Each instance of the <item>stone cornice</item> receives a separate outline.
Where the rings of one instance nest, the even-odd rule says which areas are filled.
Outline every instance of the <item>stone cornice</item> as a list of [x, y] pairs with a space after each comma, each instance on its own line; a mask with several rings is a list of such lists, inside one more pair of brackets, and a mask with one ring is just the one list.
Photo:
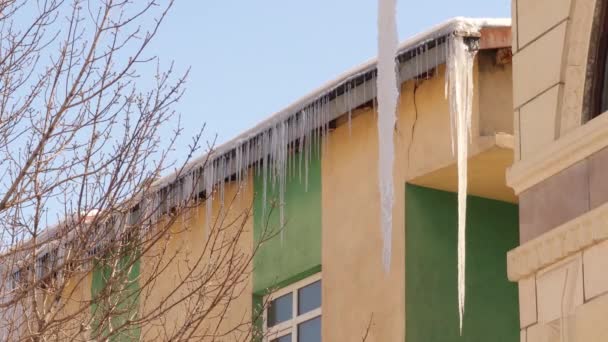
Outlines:
[[577, 162], [584, 159], [608, 145], [608, 114], [603, 114], [591, 121], [579, 127], [568, 134], [553, 142], [546, 148], [529, 158], [516, 163], [507, 171], [507, 184], [514, 189], [515, 193], [518, 194], [527, 189], [554, 175]]
[[608, 203], [606, 203], [526, 243], [507, 253], [507, 271], [509, 280], [516, 281], [533, 274], [541, 269], [599, 242], [608, 239]]

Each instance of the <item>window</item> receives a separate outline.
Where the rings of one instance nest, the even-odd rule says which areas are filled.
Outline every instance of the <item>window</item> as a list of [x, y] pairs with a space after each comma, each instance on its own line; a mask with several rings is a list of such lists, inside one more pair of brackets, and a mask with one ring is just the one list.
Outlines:
[[265, 330], [266, 341], [271, 342], [321, 342], [321, 275], [317, 274], [275, 292], [265, 299], [270, 304], [264, 314]]
[[595, 56], [594, 66], [592, 95], [590, 119], [591, 119], [607, 111], [608, 111], [608, 1], [603, 1], [599, 9], [600, 13], [598, 31], [598, 41]]

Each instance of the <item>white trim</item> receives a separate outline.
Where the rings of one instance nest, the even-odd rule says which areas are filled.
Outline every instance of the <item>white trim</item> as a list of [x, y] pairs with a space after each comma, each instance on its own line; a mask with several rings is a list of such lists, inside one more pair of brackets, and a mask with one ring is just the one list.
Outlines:
[[264, 309], [263, 318], [264, 342], [268, 342], [280, 337], [291, 334], [292, 342], [297, 341], [298, 335], [298, 325], [302, 323], [320, 316], [322, 316], [322, 305], [318, 308], [298, 316], [298, 295], [300, 289], [323, 279], [321, 273], [318, 273], [280, 289], [264, 297], [264, 303], [269, 303], [273, 300], [292, 293], [292, 315], [291, 319], [280, 323], [272, 327], [267, 327], [267, 309]]
[[515, 193], [518, 194], [563, 170], [581, 160], [602, 149], [608, 145], [608, 114], [604, 113], [574, 130], [566, 135], [553, 142], [535, 155], [515, 163], [507, 172], [507, 184], [514, 189]]

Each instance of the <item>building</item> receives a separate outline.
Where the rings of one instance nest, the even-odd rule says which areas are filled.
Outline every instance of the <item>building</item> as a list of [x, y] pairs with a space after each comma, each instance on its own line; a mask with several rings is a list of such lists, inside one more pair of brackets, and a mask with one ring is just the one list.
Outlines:
[[600, 114], [605, 111], [606, 20], [607, 2], [582, 0], [560, 1], [538, 1], [518, 0], [512, 2], [513, 16], [513, 103], [515, 119], [515, 161], [507, 174], [508, 183], [519, 197], [520, 246], [508, 253], [508, 278], [519, 283], [521, 334], [521, 341], [604, 341], [608, 339], [608, 328], [605, 323], [608, 311], [608, 250], [606, 218], [607, 182], [603, 179], [608, 167], [606, 147], [607, 117]]
[[[252, 204], [252, 218], [245, 223], [248, 233], [240, 236], [239, 244], [247, 251], [268, 228], [277, 233], [260, 247], [253, 260], [252, 276], [243, 285], [241, 295], [233, 301], [226, 318], [225, 327], [269, 303], [271, 308], [261, 313], [264, 319], [257, 324], [269, 341], [357, 341], [367, 335], [367, 341], [441, 341], [458, 336], [456, 269], [456, 165], [452, 147], [449, 108], [445, 90], [446, 59], [450, 58], [448, 46], [455, 35], [464, 37], [467, 51], [476, 52], [472, 74], [474, 82], [472, 131], [469, 166], [469, 198], [468, 301], [463, 335], [470, 340], [483, 339], [491, 332], [500, 335], [503, 341], [514, 341], [519, 337], [517, 286], [507, 280], [505, 254], [518, 243], [517, 198], [506, 183], [505, 172], [513, 162], [512, 71], [510, 53], [511, 38], [509, 20], [453, 19], [404, 42], [398, 50], [400, 97], [395, 135], [395, 200], [390, 271], [385, 272], [382, 262], [383, 248], [378, 197], [377, 165], [378, 151], [375, 95], [376, 70], [373, 60], [343, 75], [215, 150], [211, 161], [204, 156], [192, 165], [208, 160], [207, 166], [194, 177], [203, 177], [202, 188], [214, 198], [205, 200], [186, 226], [167, 243], [168, 249], [184, 260], [192, 258], [205, 240], [209, 220], [240, 215]], [[139, 311], [145, 312], [174, 288], [180, 262], [173, 262], [174, 271], [164, 273], [151, 294], [139, 304]], [[96, 268], [81, 286], [85, 297], [103, 286], [103, 270]], [[176, 309], [165, 314], [165, 326], [184, 319], [185, 310]], [[151, 339], [158, 327], [145, 326], [135, 333]], [[158, 182], [167, 190], [179, 182], [173, 177]], [[136, 272], [146, 272], [145, 256]], [[225, 208], [230, 198], [234, 198], [229, 210]]]
[[[401, 43], [397, 57], [400, 95], [395, 130], [394, 203], [389, 271], [383, 269], [383, 235], [379, 227], [381, 214], [377, 181], [378, 135], [376, 123], [375, 60], [346, 73], [254, 127], [191, 164], [192, 172], [181, 178], [170, 176], [158, 183], [161, 200], [170, 202], [168, 193], [197, 184], [206, 199], [193, 209], [186, 223], [176, 223], [175, 235], [164, 244], [177, 257], [149, 295], [137, 305], [142, 313], [175, 287], [179, 267], [196, 256], [211, 221], [221, 218], [229, 222], [241, 221], [244, 229], [235, 246], [249, 252], [269, 227], [276, 233], [255, 252], [250, 276], [241, 285], [219, 329], [238, 323], [245, 316], [264, 317], [255, 324], [270, 342], [303, 341], [510, 341], [535, 342], [608, 340], [608, 247], [608, 183], [602, 178], [608, 167], [608, 126], [605, 73], [608, 62], [608, 1], [587, 0], [512, 0], [512, 20], [453, 19]], [[462, 334], [459, 338], [457, 291], [457, 168], [452, 139], [449, 102], [446, 98], [446, 62], [450, 57], [448, 46], [456, 35], [464, 38], [467, 52], [476, 52], [473, 67], [473, 112], [468, 163], [466, 307]], [[68, 301], [84, 303], [103, 286], [103, 269], [93, 268], [74, 289]], [[166, 313], [158, 325], [141, 327], [135, 335], [154, 340], [155, 332], [183, 319], [187, 312], [178, 306]], [[135, 272], [145, 275], [148, 255], [144, 255]]]

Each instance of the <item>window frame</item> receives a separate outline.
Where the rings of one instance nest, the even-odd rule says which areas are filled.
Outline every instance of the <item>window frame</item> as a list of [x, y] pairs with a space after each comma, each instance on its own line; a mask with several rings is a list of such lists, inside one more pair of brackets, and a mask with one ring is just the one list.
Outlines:
[[291, 319], [285, 321], [268, 328], [268, 307], [264, 308], [263, 317], [264, 342], [269, 342], [284, 336], [291, 334], [291, 338], [292, 342], [298, 342], [298, 326], [302, 323], [318, 317], [322, 317], [322, 312], [323, 300], [321, 295], [321, 305], [317, 308], [298, 316], [298, 300], [299, 290], [318, 281], [322, 281], [322, 274], [318, 273], [289, 285], [275, 291], [263, 298], [264, 302], [269, 304], [275, 299], [291, 293], [292, 297], [292, 314]]
[[606, 61], [608, 58], [608, 1], [602, 1], [598, 9], [600, 12], [598, 19], [599, 23], [597, 27], [597, 32], [598, 42], [593, 55], [595, 59], [593, 63], [593, 76], [591, 92], [591, 112], [588, 119], [589, 121], [603, 114], [606, 111], [602, 111], [602, 102], [603, 92], [608, 90], [608, 84], [605, 84], [605, 77], [607, 72]]

